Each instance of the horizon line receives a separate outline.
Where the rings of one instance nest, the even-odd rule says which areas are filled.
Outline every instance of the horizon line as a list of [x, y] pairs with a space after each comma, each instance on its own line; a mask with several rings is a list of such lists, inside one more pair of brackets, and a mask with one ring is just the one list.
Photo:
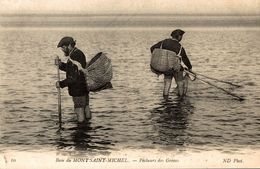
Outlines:
[[28, 12], [22, 13], [24, 12], [1, 13], [0, 11], [0, 16], [18, 16], [16, 15], [23, 16], [30, 16], [34, 15], [39, 16], [79, 16], [121, 16], [130, 16], [134, 15], [141, 16], [166, 16], [170, 15], [183, 16], [260, 16], [260, 13], [96, 13], [90, 12], [92, 13], [82, 12], [83, 13], [77, 12], [60, 12], [54, 13], [44, 12], [36, 13], [32, 12]]

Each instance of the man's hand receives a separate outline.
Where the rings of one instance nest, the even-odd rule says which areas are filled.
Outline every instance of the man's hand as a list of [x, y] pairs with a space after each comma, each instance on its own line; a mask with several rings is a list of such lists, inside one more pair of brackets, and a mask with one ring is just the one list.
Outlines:
[[191, 69], [184, 67], [184, 70], [191, 72], [192, 72], [192, 69]]
[[58, 80], [56, 83], [56, 88], [60, 88], [60, 82]]
[[55, 64], [56, 66], [60, 66], [61, 65], [61, 61], [58, 56], [57, 58], [56, 56], [55, 60]]

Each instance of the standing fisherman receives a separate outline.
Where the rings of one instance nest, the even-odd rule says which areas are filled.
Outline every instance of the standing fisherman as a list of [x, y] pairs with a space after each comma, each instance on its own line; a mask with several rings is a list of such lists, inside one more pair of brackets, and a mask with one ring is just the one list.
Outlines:
[[57, 59], [55, 61], [56, 64], [59, 65], [59, 69], [66, 72], [66, 77], [64, 80], [56, 82], [56, 86], [57, 88], [62, 87], [60, 88], [68, 87], [68, 90], [70, 97], [71, 95], [74, 103], [74, 110], [77, 116], [77, 119], [79, 123], [81, 123], [87, 120], [91, 119], [91, 114], [89, 104], [89, 92], [86, 86], [86, 83], [83, 72], [79, 71], [77, 66], [71, 62], [74, 61], [72, 60], [79, 62], [83, 68], [85, 68], [87, 63], [86, 64], [86, 59], [84, 53], [80, 50], [75, 47], [76, 43], [76, 41], [74, 41], [72, 37], [63, 37], [60, 41], [57, 46], [58, 48], [60, 47], [66, 57], [68, 57], [67, 63], [64, 63]]
[[[183, 35], [185, 32], [183, 30], [177, 29], [171, 33], [171, 38], [166, 39], [161, 41], [154, 45], [150, 48], [152, 54], [154, 50], [154, 49], [159, 48], [164, 49], [169, 51], [173, 51], [188, 68], [189, 70], [193, 69], [189, 59], [186, 54], [185, 49], [181, 46], [180, 42], [182, 39]], [[172, 70], [165, 72], [159, 72], [153, 68], [151, 64], [151, 68], [153, 72], [157, 72], [159, 74], [163, 73], [164, 75], [164, 87], [163, 94], [164, 98], [168, 98], [170, 88], [171, 86], [173, 76], [175, 80], [177, 85], [178, 91], [178, 95], [181, 97], [185, 95], [187, 91], [188, 83], [188, 75], [184, 76], [183, 72], [184, 68], [180, 65], [180, 69], [178, 70]]]

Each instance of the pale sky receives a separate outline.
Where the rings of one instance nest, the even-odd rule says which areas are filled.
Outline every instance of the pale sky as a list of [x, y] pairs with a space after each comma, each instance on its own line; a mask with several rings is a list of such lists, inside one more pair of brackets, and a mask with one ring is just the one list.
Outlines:
[[160, 13], [195, 14], [197, 13], [202, 14], [210, 14], [214, 13], [231, 14], [260, 14], [260, 0], [0, 0], [0, 13], [61, 13], [65, 12], [72, 13], [135, 13]]

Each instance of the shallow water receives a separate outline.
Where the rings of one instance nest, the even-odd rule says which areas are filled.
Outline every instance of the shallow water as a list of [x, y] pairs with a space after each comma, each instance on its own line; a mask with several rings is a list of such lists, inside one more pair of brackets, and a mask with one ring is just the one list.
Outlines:
[[[162, 97], [163, 78], [155, 75], [149, 70], [150, 46], [160, 40], [167, 37], [173, 28], [107, 28], [46, 28], [10, 28], [0, 29], [0, 53], [1, 57], [0, 72], [0, 106], [1, 114], [0, 125], [0, 151], [10, 150], [25, 151], [48, 151], [59, 150], [71, 153], [101, 153], [105, 154], [123, 149], [155, 149], [167, 151], [179, 150], [184, 151], [188, 150], [201, 151], [217, 150], [221, 152], [235, 152], [244, 148], [254, 149], [260, 147], [260, 91], [259, 64], [260, 28], [234, 28], [218, 27], [212, 28], [184, 27], [186, 33], [182, 43], [186, 50], [193, 65], [193, 71], [213, 77], [242, 85], [243, 87], [237, 88], [219, 83], [215, 84], [246, 99], [241, 102], [226, 94], [222, 91], [198, 81], [190, 82], [188, 96], [180, 101], [174, 93], [175, 83], [173, 82], [170, 99], [166, 102]], [[113, 89], [90, 94], [90, 102], [93, 118], [87, 126], [78, 127], [73, 109], [72, 99], [67, 93], [67, 89], [62, 89], [62, 110], [63, 130], [58, 131], [57, 92], [54, 84], [57, 78], [57, 70], [53, 63], [57, 54], [62, 58], [62, 53], [56, 46], [61, 37], [67, 35], [73, 36], [77, 41], [77, 46], [91, 58], [96, 52], [103, 51], [112, 59], [114, 72], [113, 83]]]

